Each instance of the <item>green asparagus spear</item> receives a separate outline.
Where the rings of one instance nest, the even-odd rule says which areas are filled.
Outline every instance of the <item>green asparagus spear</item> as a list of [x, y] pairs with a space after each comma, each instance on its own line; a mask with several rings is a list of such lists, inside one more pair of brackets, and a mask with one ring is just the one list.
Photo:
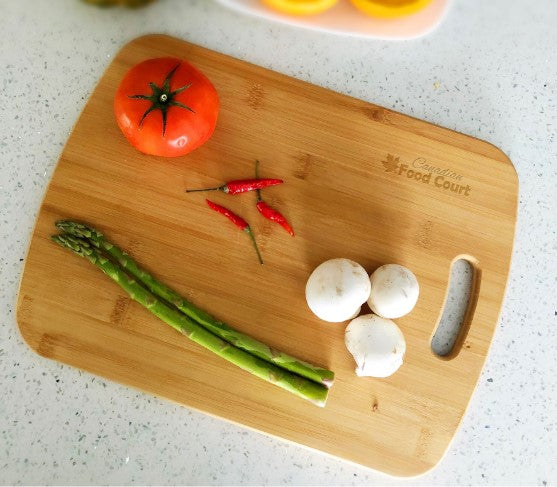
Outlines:
[[141, 282], [154, 294], [172, 304], [181, 311], [214, 334], [239, 348], [290, 371], [314, 381], [330, 387], [334, 380], [334, 373], [329, 370], [315, 366], [282, 352], [277, 351], [262, 343], [230, 327], [194, 305], [169, 288], [143, 269], [127, 254], [115, 245], [105, 239], [102, 233], [86, 225], [71, 221], [57, 221], [56, 226], [63, 231], [74, 236], [87, 239], [95, 246], [105, 251], [133, 276]]
[[85, 240], [71, 235], [57, 235], [52, 237], [53, 241], [85, 258], [98, 267], [134, 299], [163, 321], [195, 342], [241, 368], [265, 380], [308, 400], [321, 407], [325, 405], [329, 389], [322, 385], [285, 370], [240, 349], [221, 339], [172, 307], [166, 304], [142, 286], [132, 277], [127, 274], [121, 267], [102, 255], [100, 251]]

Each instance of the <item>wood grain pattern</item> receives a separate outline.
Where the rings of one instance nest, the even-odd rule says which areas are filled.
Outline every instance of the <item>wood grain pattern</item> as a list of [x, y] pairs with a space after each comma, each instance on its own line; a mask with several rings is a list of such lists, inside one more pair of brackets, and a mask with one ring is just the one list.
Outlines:
[[[513, 166], [500, 150], [484, 142], [272, 72], [170, 37], [146, 35], [125, 46], [111, 64], [85, 108], [61, 156], [45, 198], [34, 231], [19, 294], [18, 321], [24, 339], [39, 354], [215, 415], [394, 475], [409, 476], [427, 471], [440, 460], [455, 432], [478, 380], [498, 320], [509, 269], [516, 214], [518, 183]], [[131, 301], [98, 270], [48, 241], [58, 218], [74, 218], [94, 224], [165, 281], [205, 309], [260, 340], [313, 363], [332, 368], [338, 374], [327, 405], [323, 410], [253, 377], [196, 346]], [[322, 261], [339, 255], [356, 260], [370, 272], [383, 263], [397, 262], [410, 267], [418, 276], [422, 291], [416, 310], [397, 322], [408, 340], [405, 364], [393, 377], [384, 380], [360, 379], [353, 374], [354, 364], [343, 343], [344, 326], [320, 322], [306, 307], [303, 286], [312, 269]], [[186, 157], [170, 160], [141, 155], [129, 145], [118, 130], [112, 112], [113, 92], [127, 69], [143, 59], [171, 55], [191, 60], [214, 82], [222, 102], [217, 130], [209, 143]], [[298, 233], [295, 239], [257, 214], [253, 195], [213, 197], [250, 220], [267, 264], [259, 267], [247, 237], [205, 207], [203, 194], [184, 195], [184, 188], [211, 186], [230, 179], [251, 177], [255, 158], [261, 159], [263, 176], [285, 178], [286, 184], [265, 191], [268, 202], [284, 212]], [[443, 307], [452, 260], [460, 256], [468, 256], [476, 268], [475, 305], [457, 353], [443, 361], [432, 353], [430, 343]]]

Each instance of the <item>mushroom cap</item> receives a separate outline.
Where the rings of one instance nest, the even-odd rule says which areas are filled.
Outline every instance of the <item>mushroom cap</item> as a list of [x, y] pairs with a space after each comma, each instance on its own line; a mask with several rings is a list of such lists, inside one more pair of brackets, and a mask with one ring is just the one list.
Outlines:
[[367, 376], [381, 378], [388, 377], [398, 370], [402, 364], [406, 348], [405, 340], [401, 331], [393, 321], [371, 314], [360, 316], [351, 321], [345, 330], [345, 343], [347, 348], [353, 356], [357, 364], [356, 371], [357, 376]]
[[306, 285], [306, 300], [311, 311], [322, 320], [330, 322], [341, 322], [352, 318], [358, 313], [361, 306], [368, 299], [371, 288], [371, 284], [364, 268], [356, 262], [342, 258], [327, 260], [319, 265], [311, 274]]
[[371, 286], [371, 290], [368, 303], [372, 311], [379, 316], [392, 319], [401, 317], [409, 313], [414, 307], [418, 299], [419, 293], [419, 284], [414, 274], [406, 267], [396, 264], [388, 264], [380, 267], [373, 272], [370, 277]]

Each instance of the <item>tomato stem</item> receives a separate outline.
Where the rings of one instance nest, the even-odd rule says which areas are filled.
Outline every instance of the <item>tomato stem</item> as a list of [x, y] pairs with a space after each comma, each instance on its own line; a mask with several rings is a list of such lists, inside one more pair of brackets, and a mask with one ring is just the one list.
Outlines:
[[167, 121], [167, 112], [171, 106], [185, 109], [193, 113], [196, 113], [192, 108], [179, 102], [174, 99], [177, 95], [191, 86], [191, 83], [183, 86], [173, 91], [170, 90], [170, 80], [180, 65], [180, 62], [167, 75], [161, 87], [152, 82], [148, 83], [152, 91], [151, 95], [138, 94], [129, 96], [129, 98], [151, 101], [151, 106], [144, 112], [139, 122], [139, 128], [141, 128], [146, 117], [154, 110], [160, 110], [162, 118], [162, 136], [165, 136]]

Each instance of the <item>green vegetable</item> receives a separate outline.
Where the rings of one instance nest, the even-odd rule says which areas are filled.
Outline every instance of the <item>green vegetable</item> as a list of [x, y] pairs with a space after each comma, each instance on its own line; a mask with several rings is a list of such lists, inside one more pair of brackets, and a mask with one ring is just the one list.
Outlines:
[[68, 249], [85, 258], [100, 269], [115, 282], [133, 299], [145, 307], [152, 313], [166, 323], [195, 342], [230, 362], [262, 379], [274, 384], [320, 406], [324, 406], [328, 395], [328, 389], [324, 386], [281, 368], [249, 353], [223, 340], [207, 330], [171, 306], [165, 303], [138, 283], [135, 279], [126, 273], [123, 268], [106, 257], [88, 241], [68, 234], [52, 236], [52, 240], [61, 246]]
[[91, 244], [103, 250], [122, 266], [126, 271], [145, 285], [151, 292], [173, 305], [189, 317], [217, 336], [237, 347], [265, 360], [306, 378], [330, 387], [335, 379], [332, 371], [314, 366], [282, 352], [274, 350], [265, 344], [254, 339], [230, 327], [194, 305], [159, 281], [144, 269], [140, 268], [134, 260], [117, 246], [106, 240], [102, 233], [86, 225], [71, 221], [59, 221], [55, 225], [64, 232], [79, 237], [87, 239]]

